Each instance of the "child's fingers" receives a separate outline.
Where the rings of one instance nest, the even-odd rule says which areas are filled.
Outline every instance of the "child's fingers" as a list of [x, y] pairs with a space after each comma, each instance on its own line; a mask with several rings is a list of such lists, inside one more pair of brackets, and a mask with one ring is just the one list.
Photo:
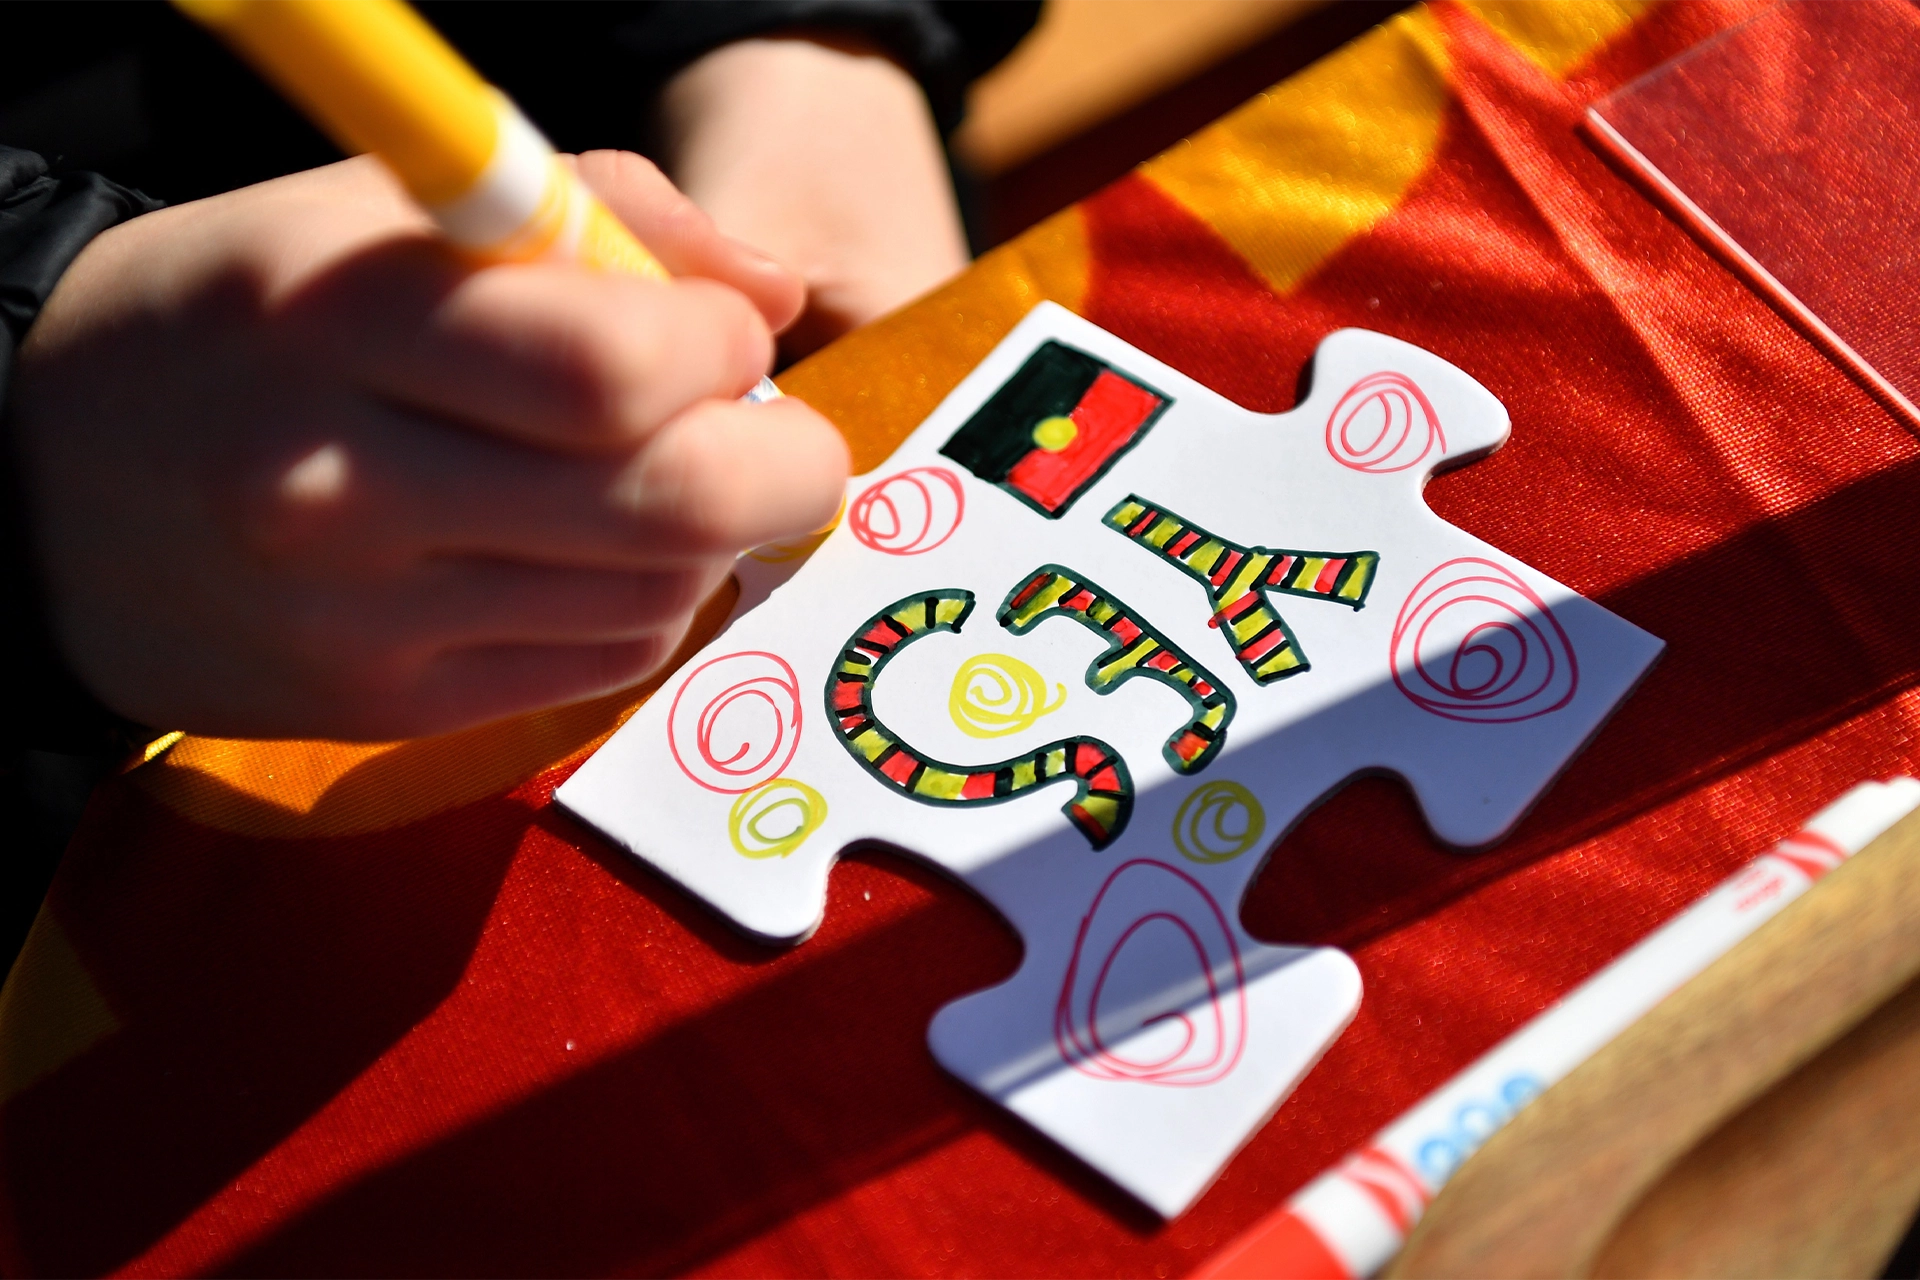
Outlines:
[[656, 574], [589, 571], [465, 562], [411, 584], [424, 599], [403, 618], [384, 620], [405, 630], [390, 640], [395, 654], [418, 653], [394, 664], [409, 672], [373, 705], [356, 712], [351, 732], [360, 737], [414, 737], [594, 696], [631, 685], [656, 670], [677, 647], [698, 607], [726, 575], [728, 563], [716, 560], [697, 570]]
[[233, 492], [214, 504], [232, 520], [231, 537], [250, 560], [341, 580], [435, 557], [469, 557], [625, 571], [683, 568], [817, 528], [833, 515], [844, 488], [848, 455], [839, 433], [805, 405], [787, 400], [759, 406], [708, 400], [675, 419], [649, 445], [619, 458], [572, 457], [504, 441], [365, 400], [352, 408], [323, 406], [315, 425], [238, 471]]
[[677, 635], [694, 611], [725, 577], [728, 566], [723, 558], [678, 569], [634, 571], [570, 568], [465, 558], [431, 564], [409, 579], [386, 607], [387, 616], [402, 629], [401, 644], [426, 646], [441, 651], [458, 647], [629, 642], [667, 633]]
[[576, 161], [580, 175], [674, 275], [699, 276], [728, 284], [751, 299], [773, 331], [782, 331], [798, 317], [805, 302], [805, 288], [799, 276], [767, 255], [721, 234], [706, 213], [675, 187], [651, 162], [630, 152], [605, 150], [582, 153]]
[[702, 398], [738, 398], [758, 380], [771, 358], [771, 337], [757, 313], [736, 291], [699, 280], [657, 282], [549, 265], [504, 266], [482, 270], [450, 282], [414, 262], [368, 261], [347, 269], [313, 300], [315, 325], [301, 327], [340, 347], [351, 378], [376, 395], [417, 410], [521, 441], [575, 452], [629, 449], [659, 424]]
[[831, 518], [843, 492], [848, 463], [844, 441], [830, 424], [798, 401], [756, 405], [707, 400], [670, 421], [642, 448], [623, 461], [545, 455], [422, 423], [417, 445], [391, 464], [405, 469], [404, 479], [378, 487], [418, 494], [405, 513], [417, 543], [430, 552], [616, 569], [686, 565], [816, 529]]
[[657, 669], [673, 651], [679, 635], [663, 635], [632, 641], [582, 645], [510, 645], [455, 649], [428, 664], [392, 724], [376, 736], [415, 736], [594, 697], [632, 685]]
[[673, 530], [690, 549], [745, 548], [818, 529], [833, 516], [843, 495], [850, 462], [844, 438], [822, 416], [800, 401], [783, 400], [761, 405], [708, 401], [665, 425], [640, 455], [625, 480], [624, 492], [633, 495], [635, 515]]

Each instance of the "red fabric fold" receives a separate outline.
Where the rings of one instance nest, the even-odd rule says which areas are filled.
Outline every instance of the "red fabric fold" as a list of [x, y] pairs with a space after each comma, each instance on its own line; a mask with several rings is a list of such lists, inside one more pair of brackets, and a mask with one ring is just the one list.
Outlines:
[[375, 836], [291, 843], [196, 828], [124, 784], [97, 805], [62, 871], [51, 906], [123, 1027], [0, 1108], [0, 1254], [9, 1272], [597, 1273], [1034, 1275], [1176, 1274], [1193, 1266], [1506, 1032], [1859, 778], [1920, 769], [1920, 448], [1908, 433], [1586, 149], [1572, 127], [1590, 98], [1741, 11], [1685, 4], [1655, 12], [1567, 82], [1553, 80], [1458, 8], [1441, 8], [1458, 92], [1435, 163], [1396, 210], [1285, 298], [1275, 296], [1213, 232], [1137, 176], [1088, 201], [1091, 318], [1246, 405], [1284, 410], [1319, 337], [1344, 324], [1377, 329], [1429, 348], [1482, 380], [1513, 413], [1511, 444], [1428, 488], [1435, 511], [1666, 639], [1666, 657], [1504, 846], [1470, 857], [1435, 846], [1401, 785], [1373, 778], [1349, 786], [1287, 835], [1250, 894], [1242, 918], [1263, 938], [1351, 947], [1368, 984], [1358, 1020], [1190, 1214], [1162, 1226], [1043, 1140], [938, 1071], [923, 1040], [933, 1010], [1014, 970], [1018, 942], [979, 902], [914, 862], [876, 851], [835, 871], [823, 930], [792, 953], [765, 952], [550, 809], [560, 770], [510, 794]]

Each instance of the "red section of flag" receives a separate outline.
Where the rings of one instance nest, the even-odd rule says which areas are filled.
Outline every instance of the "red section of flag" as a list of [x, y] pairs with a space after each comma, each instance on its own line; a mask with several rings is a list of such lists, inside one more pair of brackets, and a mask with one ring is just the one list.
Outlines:
[[1162, 403], [1161, 398], [1108, 369], [1098, 376], [1069, 415], [1077, 430], [1073, 440], [1057, 453], [1036, 447], [1011, 468], [1005, 484], [1022, 492], [1048, 511], [1057, 511], [1124, 446]]

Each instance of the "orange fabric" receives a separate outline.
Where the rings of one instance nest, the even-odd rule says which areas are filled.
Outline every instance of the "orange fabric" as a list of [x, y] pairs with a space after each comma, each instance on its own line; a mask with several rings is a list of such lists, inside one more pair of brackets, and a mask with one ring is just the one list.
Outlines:
[[872, 460], [1038, 296], [1068, 291], [1083, 314], [1249, 406], [1286, 408], [1315, 340], [1339, 325], [1369, 326], [1426, 346], [1483, 380], [1513, 413], [1512, 443], [1429, 487], [1435, 510], [1668, 640], [1667, 655], [1507, 843], [1475, 857], [1436, 848], [1399, 784], [1363, 780], [1336, 796], [1281, 842], [1242, 910], [1259, 937], [1348, 946], [1366, 976], [1356, 1023], [1190, 1213], [1165, 1226], [934, 1066], [923, 1039], [935, 1008], [1012, 973], [1018, 942], [965, 890], [905, 859], [864, 853], [837, 868], [821, 933], [791, 952], [760, 948], [554, 811], [547, 799], [569, 768], [380, 831], [300, 836], [212, 826], [131, 781], [98, 796], [57, 881], [48, 914], [112, 1017], [0, 1105], [0, 1261], [9, 1272], [222, 1272], [1173, 1275], [1189, 1269], [1431, 1087], [1856, 779], [1920, 769], [1920, 443], [1580, 144], [1572, 128], [1586, 102], [1751, 10], [1703, 3], [1653, 10], [1580, 62], [1502, 36], [1470, 10], [1445, 4], [1409, 18], [1443, 47], [1448, 99], [1420, 176], [1283, 293], [1211, 221], [1218, 196], [1137, 174], [792, 378], [865, 432], [855, 443]]

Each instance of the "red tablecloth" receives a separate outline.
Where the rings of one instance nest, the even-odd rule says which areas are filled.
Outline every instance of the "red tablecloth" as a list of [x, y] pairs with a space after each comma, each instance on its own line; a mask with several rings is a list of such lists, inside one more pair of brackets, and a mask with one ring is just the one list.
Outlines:
[[761, 949], [552, 809], [549, 793], [634, 696], [429, 742], [375, 747], [187, 741], [98, 794], [0, 1007], [0, 1260], [10, 1272], [1179, 1274], [1507, 1031], [1855, 780], [1920, 768], [1920, 448], [1913, 437], [1588, 150], [1574, 130], [1586, 102], [1752, 10], [1706, 2], [1651, 10], [1580, 0], [1566, 5], [1440, 4], [1406, 14], [980, 264], [952, 287], [818, 356], [785, 381], [843, 423], [866, 466], [881, 458], [1036, 299], [1050, 296], [1249, 406], [1285, 409], [1316, 340], [1343, 324], [1374, 328], [1428, 347], [1485, 382], [1513, 413], [1512, 443], [1428, 489], [1435, 510], [1668, 641], [1664, 660], [1505, 845], [1472, 857], [1434, 846], [1401, 785], [1365, 779], [1337, 795], [1281, 842], [1243, 908], [1259, 937], [1349, 947], [1367, 982], [1359, 1019], [1190, 1214], [1166, 1226], [934, 1066], [923, 1037], [936, 1008], [1013, 971], [1018, 943], [968, 892], [905, 858], [863, 854], [835, 870], [824, 928], [792, 952]]

